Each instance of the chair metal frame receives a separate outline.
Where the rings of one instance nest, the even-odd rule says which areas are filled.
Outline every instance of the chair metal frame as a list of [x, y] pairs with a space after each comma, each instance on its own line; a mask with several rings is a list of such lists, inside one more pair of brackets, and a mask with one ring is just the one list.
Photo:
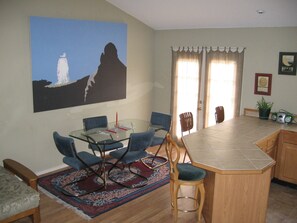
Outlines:
[[[78, 160], [82, 163], [85, 168], [81, 168], [76, 170], [83, 170], [86, 172], [86, 176], [82, 177], [83, 178], [68, 183], [62, 186], [62, 188], [59, 188], [62, 193], [68, 196], [77, 197], [79, 197], [96, 191], [100, 190], [105, 187], [106, 183], [106, 179], [102, 176], [104, 169], [104, 167], [102, 171], [103, 163], [103, 159], [95, 154], [95, 151], [93, 151], [93, 154], [84, 151], [80, 152], [77, 152], [75, 147], [74, 140], [71, 138], [62, 136], [58, 133], [55, 131], [53, 134], [53, 136], [56, 146], [60, 153], [66, 157], [70, 157], [74, 158]], [[77, 194], [73, 194], [66, 190], [65, 188], [70, 185], [86, 180], [86, 179], [94, 174], [99, 177], [102, 181], [102, 185], [95, 189], [90, 191], [86, 191], [85, 193]], [[95, 170], [87, 163], [80, 157], [80, 154], [88, 154], [100, 158], [101, 162], [98, 162], [98, 168]], [[68, 141], [67, 143], [71, 151], [71, 155], [64, 153], [60, 148], [60, 146], [61, 140]], [[100, 156], [104, 156], [101, 150], [99, 148]], [[76, 169], [75, 167], [70, 165], [70, 164], [63, 162], [66, 164], [71, 167]], [[98, 173], [99, 168], [100, 169], [100, 173]]]
[[[142, 160], [141, 158], [142, 163], [148, 168], [151, 169], [155, 169], [159, 167], [168, 163], [168, 161], [167, 157], [161, 156], [158, 155], [166, 139], [166, 134], [169, 133], [171, 126], [171, 121], [172, 123], [171, 116], [171, 115], [161, 113], [157, 112], [152, 112], [150, 122], [153, 125], [159, 125], [164, 127], [160, 130], [157, 131], [166, 131], [164, 138], [162, 140], [161, 144], [151, 145], [152, 146], [160, 145], [159, 146], [157, 150], [153, 156], [143, 158]], [[154, 162], [156, 158], [163, 160], [163, 162], [157, 165], [153, 165]], [[150, 165], [146, 162], [144, 161], [147, 159], [151, 159], [151, 163]]]
[[[117, 159], [117, 160], [109, 170], [108, 173], [108, 178], [113, 182], [124, 187], [132, 189], [136, 188], [140, 188], [147, 185], [148, 181], [147, 177], [146, 177], [131, 170], [131, 165], [137, 161], [137, 160], [141, 160], [141, 158], [133, 161], [134, 162], [125, 162], [124, 159], [127, 154], [132, 151], [132, 153], [136, 149], [142, 150], [144, 152], [144, 156], [148, 155], [147, 154], [146, 149], [150, 146], [152, 139], [154, 135], [154, 130], [148, 130], [147, 132], [135, 133], [131, 133], [127, 148], [118, 149], [121, 150], [126, 150], [122, 155], [121, 157]], [[111, 177], [111, 173], [114, 168], [118, 168], [122, 170], [124, 169], [127, 164], [129, 172], [143, 179], [143, 183], [141, 185], [135, 186], [130, 186], [117, 181]], [[143, 140], [143, 148], [135, 148], [135, 144], [138, 146], [137, 143], [134, 144], [135, 140], [139, 140], [138, 138], [142, 139], [142, 137], [146, 138], [147, 141]], [[110, 153], [110, 156], [113, 157], [113, 154], [118, 152], [119, 151], [114, 151]], [[123, 165], [122, 167], [118, 166], [119, 163], [122, 163]]]

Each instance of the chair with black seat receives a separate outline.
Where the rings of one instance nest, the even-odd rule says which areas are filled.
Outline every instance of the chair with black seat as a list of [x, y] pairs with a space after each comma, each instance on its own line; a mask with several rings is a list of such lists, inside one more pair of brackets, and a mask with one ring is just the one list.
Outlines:
[[[181, 131], [181, 135], [183, 136], [185, 132], [188, 132], [189, 135], [191, 130], [192, 130], [193, 126], [193, 116], [191, 112], [184, 112], [179, 115], [180, 119]], [[184, 163], [187, 155], [186, 151], [185, 150], [184, 159], [183, 157], [183, 161]]]
[[[78, 152], [77, 153], [73, 138], [61, 136], [56, 130], [53, 134], [54, 141], [56, 146], [58, 150], [63, 156], [63, 162], [69, 166], [77, 170], [78, 171], [82, 170], [86, 171], [86, 175], [84, 177], [66, 184], [60, 188], [62, 193], [69, 196], [76, 196], [76, 197], [85, 195], [92, 192], [102, 189], [105, 185], [105, 180], [102, 176], [103, 159], [102, 158], [92, 154], [84, 151]], [[71, 186], [79, 182], [84, 180], [94, 174], [100, 178], [101, 182], [98, 187], [94, 190], [90, 191], [86, 191], [80, 194], [73, 194], [65, 189], [66, 187]], [[96, 169], [94, 169], [93, 165], [98, 165]], [[100, 151], [101, 155], [103, 153]]]
[[[191, 164], [187, 163], [179, 163], [180, 155], [180, 149], [176, 143], [171, 138], [170, 134], [167, 134], [166, 139], [167, 140], [166, 145], [166, 150], [169, 162], [170, 162], [170, 184], [171, 204], [174, 210], [175, 215], [176, 217], [178, 211], [188, 212], [192, 212], [196, 211], [198, 216], [198, 222], [201, 222], [202, 216], [202, 211], [204, 203], [205, 198], [204, 179], [206, 175], [206, 171], [200, 168], [196, 167]], [[178, 196], [180, 187], [180, 186], [187, 186], [195, 186], [195, 196]], [[178, 208], [178, 199], [190, 199], [195, 201], [192, 209], [187, 210]]]
[[[83, 120], [84, 130], [87, 131], [97, 128], [107, 128], [108, 126], [108, 121], [107, 116], [94, 116], [96, 117], [92, 117], [84, 118]], [[105, 140], [105, 145], [103, 146], [99, 145], [97, 146], [93, 144], [89, 144], [89, 148], [94, 150], [98, 150], [98, 146], [100, 147], [103, 152], [104, 152], [116, 149], [123, 147], [123, 144], [120, 142], [115, 142], [115, 141], [111, 139], [109, 140]]]
[[[150, 146], [150, 147], [159, 146], [156, 152], [151, 156], [146, 157], [146, 158], [142, 159], [143, 164], [147, 166], [148, 168], [153, 169], [157, 168], [167, 163], [168, 161], [166, 157], [160, 156], [158, 155], [160, 150], [161, 149], [166, 137], [166, 134], [170, 131], [171, 125], [172, 116], [171, 115], [157, 112], [152, 112], [151, 115], [150, 122], [151, 126], [160, 126], [161, 128], [162, 129], [158, 130], [153, 138], [152, 142]], [[164, 160], [163, 161], [156, 165], [153, 164], [156, 159], [160, 160]], [[150, 162], [146, 162], [146, 160], [144, 159], [149, 159], [152, 161]]]
[[217, 124], [223, 122], [224, 120], [224, 107], [222, 106], [217, 106], [215, 109], [215, 116], [216, 122]]
[[[109, 179], [114, 182], [122, 186], [129, 188], [137, 188], [142, 187], [146, 185], [148, 180], [144, 175], [135, 172], [131, 170], [131, 164], [135, 163], [148, 155], [146, 149], [150, 146], [155, 132], [152, 129], [145, 132], [137, 133], [131, 133], [127, 147], [115, 151], [111, 151], [109, 155], [113, 158], [117, 159], [113, 166], [109, 169], [108, 174]], [[129, 182], [120, 182], [114, 178], [118, 178], [118, 174], [113, 176], [113, 170], [116, 168], [122, 171], [126, 168], [127, 165], [130, 173], [136, 175], [143, 180], [135, 185], [129, 185], [128, 186]], [[120, 168], [119, 164], [123, 164], [124, 166]]]

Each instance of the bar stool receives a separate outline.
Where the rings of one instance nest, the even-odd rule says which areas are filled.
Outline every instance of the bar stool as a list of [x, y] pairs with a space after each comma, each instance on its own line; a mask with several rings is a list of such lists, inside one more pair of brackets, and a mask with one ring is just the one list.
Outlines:
[[217, 124], [223, 122], [224, 120], [224, 107], [222, 106], [217, 106], [215, 109], [216, 113], [215, 111], [215, 116], [216, 122]]
[[[191, 130], [192, 130], [193, 126], [193, 116], [191, 112], [184, 112], [179, 115], [180, 118], [181, 132], [182, 137], [184, 134], [184, 132], [188, 132], [189, 135]], [[183, 161], [184, 163], [187, 155], [187, 151], [185, 151], [184, 158], [183, 157]]]
[[[168, 133], [166, 136], [167, 143], [166, 144], [166, 151], [170, 165], [170, 185], [171, 203], [174, 210], [175, 216], [177, 216], [177, 211], [192, 212], [196, 211], [198, 216], [198, 222], [201, 222], [202, 218], [202, 211], [205, 198], [204, 179], [206, 175], [206, 171], [192, 165], [188, 163], [179, 163], [180, 153], [180, 149]], [[178, 193], [181, 185], [190, 186], [195, 186], [195, 195], [192, 197], [185, 196], [181, 197], [178, 197]], [[177, 204], [178, 199], [190, 199], [195, 201], [194, 209], [187, 210], [178, 208], [178, 202]]]

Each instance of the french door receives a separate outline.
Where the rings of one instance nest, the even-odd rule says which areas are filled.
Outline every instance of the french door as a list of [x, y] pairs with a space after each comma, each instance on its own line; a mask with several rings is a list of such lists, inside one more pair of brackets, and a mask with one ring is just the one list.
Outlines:
[[191, 132], [197, 131], [203, 128], [215, 125], [215, 106], [224, 106], [225, 114], [225, 121], [239, 115], [239, 109], [241, 94], [241, 87], [242, 65], [238, 64], [238, 60], [232, 58], [221, 57], [223, 52], [219, 52], [211, 55], [208, 57], [201, 53], [198, 57], [191, 57], [189, 58], [184, 55], [181, 57], [173, 58], [173, 62], [175, 62], [175, 66], [173, 66], [173, 74], [174, 82], [173, 99], [175, 107], [173, 114], [174, 123], [173, 132], [178, 138], [181, 137], [181, 132], [179, 120], [179, 114], [186, 112], [192, 112], [194, 120], [194, 126]]
[[[177, 76], [177, 87], [176, 112], [175, 123], [179, 123], [179, 114], [186, 112], [192, 112], [194, 121], [193, 123], [193, 127], [192, 131], [195, 131], [201, 128], [199, 120], [197, 120], [197, 117], [200, 117], [200, 109], [199, 105], [201, 101], [200, 96], [200, 91], [201, 79], [199, 73], [199, 61], [190, 61], [181, 59], [177, 63], [177, 70], [179, 74], [184, 74]], [[176, 134], [178, 138], [181, 137], [181, 130], [180, 125], [176, 124]]]

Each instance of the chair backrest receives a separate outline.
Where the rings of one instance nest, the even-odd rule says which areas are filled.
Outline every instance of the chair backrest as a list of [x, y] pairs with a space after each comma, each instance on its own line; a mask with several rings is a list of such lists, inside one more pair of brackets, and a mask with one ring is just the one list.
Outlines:
[[170, 166], [170, 178], [176, 180], [178, 180], [179, 172], [177, 166], [178, 162], [179, 164], [180, 154], [180, 149], [178, 145], [174, 142], [169, 133], [166, 136], [166, 152]]
[[184, 132], [189, 131], [190, 133], [190, 131], [193, 127], [193, 116], [191, 112], [184, 112], [179, 115], [180, 119], [181, 129], [182, 135], [183, 133]]
[[95, 116], [97, 117], [92, 117], [84, 118], [83, 121], [84, 128], [86, 131], [91, 129], [103, 127], [107, 127], [108, 123], [107, 116]]
[[132, 133], [131, 132], [128, 146], [128, 150], [131, 151], [139, 151], [143, 150], [143, 151], [147, 149], [151, 145], [155, 132], [155, 131], [151, 129], [145, 132], [137, 133]]
[[67, 157], [76, 157], [77, 152], [74, 144], [74, 140], [72, 138], [66, 137], [60, 135], [55, 131], [53, 134], [53, 139], [54, 137], [55, 144], [59, 152], [63, 155]]
[[215, 113], [216, 123], [220, 123], [224, 121], [224, 107], [222, 106], [218, 106], [214, 109], [216, 110]]
[[167, 114], [156, 112], [152, 112], [151, 116], [150, 123], [154, 125], [162, 125], [165, 131], [169, 132], [171, 126], [171, 122], [172, 116]]

